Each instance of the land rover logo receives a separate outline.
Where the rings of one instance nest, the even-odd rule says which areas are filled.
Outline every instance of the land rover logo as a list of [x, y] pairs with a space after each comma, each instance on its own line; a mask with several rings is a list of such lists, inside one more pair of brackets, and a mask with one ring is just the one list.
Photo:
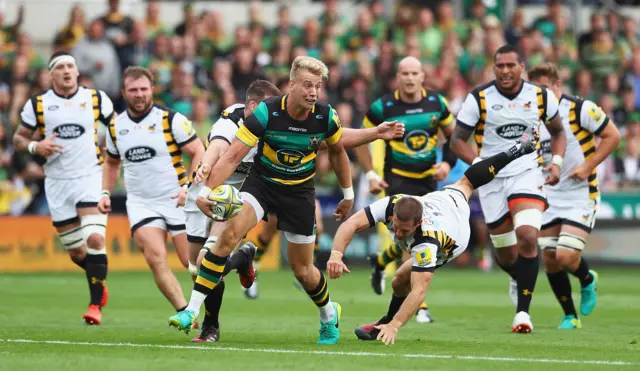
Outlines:
[[85, 132], [85, 128], [78, 124], [66, 123], [68, 124], [63, 124], [56, 127], [53, 131], [57, 136], [57, 138], [64, 139], [74, 139], [79, 137]]
[[496, 133], [501, 137], [507, 139], [517, 139], [521, 137], [524, 133], [527, 127], [522, 124], [506, 124], [501, 126], [496, 129]]
[[300, 164], [302, 160], [305, 156], [302, 152], [296, 150], [286, 149], [281, 149], [276, 152], [276, 158], [280, 164], [288, 166], [292, 166], [294, 167]]
[[426, 131], [422, 130], [415, 130], [406, 135], [404, 142], [407, 148], [415, 152], [419, 152], [425, 149], [428, 143], [429, 135]]
[[136, 147], [128, 149], [125, 153], [125, 157], [128, 161], [133, 162], [143, 162], [152, 158], [156, 155], [156, 151], [152, 148], [144, 146]]

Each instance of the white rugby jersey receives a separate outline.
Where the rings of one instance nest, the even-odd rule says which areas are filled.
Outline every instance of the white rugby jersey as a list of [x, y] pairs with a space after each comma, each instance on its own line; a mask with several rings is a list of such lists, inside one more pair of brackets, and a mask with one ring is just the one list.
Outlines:
[[[599, 195], [597, 177], [595, 168], [586, 181], [571, 180], [568, 176], [576, 167], [584, 164], [585, 160], [593, 156], [595, 152], [595, 136], [601, 133], [610, 121], [601, 108], [591, 101], [562, 94], [559, 105], [559, 113], [566, 131], [567, 142], [563, 165], [560, 176], [560, 180], [555, 186], [545, 185], [545, 192], [554, 193], [567, 191], [578, 192], [585, 197], [579, 196], [582, 200], [586, 198], [597, 199]], [[540, 153], [544, 164], [548, 165], [551, 161], [551, 155], [550, 135], [546, 128], [540, 128]], [[559, 197], [560, 200], [565, 200], [569, 203], [574, 201], [572, 197]]]
[[145, 116], [138, 118], [131, 118], [126, 110], [109, 123], [109, 134], [106, 141], [108, 155], [123, 160], [125, 187], [128, 195], [146, 199], [166, 198], [174, 195], [187, 181], [188, 175], [182, 161], [182, 152], [180, 148], [194, 140], [198, 139], [190, 121], [183, 115], [172, 110], [159, 106], [155, 104]]
[[[234, 104], [223, 111], [222, 115], [211, 128], [207, 141], [206, 148], [214, 139], [220, 139], [224, 140], [230, 144], [235, 136], [237, 131], [244, 121], [244, 114], [245, 104]], [[238, 185], [242, 183], [253, 166], [253, 161], [254, 157], [257, 152], [257, 143], [247, 154], [231, 176], [225, 182], [225, 184]]]
[[[478, 148], [480, 157], [485, 158], [495, 155], [513, 146], [528, 127], [539, 128], [541, 122], [547, 123], [558, 114], [558, 101], [554, 94], [549, 90], [538, 86], [527, 81], [523, 81], [522, 88], [518, 93], [511, 96], [505, 95], [499, 91], [495, 80], [476, 88], [467, 96], [457, 116], [457, 124], [470, 130], [475, 130], [474, 138]], [[516, 175], [538, 166], [537, 153], [531, 153], [520, 158], [509, 164], [498, 173], [497, 177], [507, 177]]]
[[98, 90], [79, 87], [75, 94], [67, 98], [60, 96], [52, 89], [47, 90], [31, 97], [25, 104], [21, 113], [21, 125], [31, 130], [38, 130], [42, 137], [48, 137], [55, 133], [57, 135], [53, 142], [62, 146], [62, 153], [55, 153], [48, 157], [44, 167], [45, 177], [55, 179], [72, 179], [100, 172], [103, 161], [98, 135], [100, 123], [107, 125], [110, 121], [114, 113], [113, 104], [105, 93]]
[[435, 266], [438, 267], [458, 256], [466, 249], [468, 241], [456, 241], [448, 236], [445, 230], [458, 230], [458, 225], [462, 225], [462, 221], [458, 220], [457, 215], [450, 215], [445, 210], [449, 209], [437, 197], [430, 197], [431, 193], [420, 197], [410, 196], [419, 200], [423, 206], [421, 225], [414, 235], [405, 240], [397, 240], [394, 231], [393, 220], [394, 207], [398, 200], [408, 195], [398, 194], [381, 198], [364, 209], [369, 221], [370, 227], [374, 227], [377, 223], [384, 223], [391, 234], [393, 241], [410, 254], [412, 249], [420, 250], [426, 244], [436, 245], [436, 257]]

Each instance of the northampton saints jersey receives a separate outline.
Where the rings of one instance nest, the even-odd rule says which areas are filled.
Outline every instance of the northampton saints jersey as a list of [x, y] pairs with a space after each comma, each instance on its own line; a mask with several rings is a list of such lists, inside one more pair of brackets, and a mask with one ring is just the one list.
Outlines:
[[286, 109], [287, 95], [265, 99], [244, 122], [237, 132], [236, 137], [250, 148], [258, 144], [258, 149], [250, 176], [258, 176], [269, 181], [280, 185], [313, 187], [313, 178], [315, 174], [315, 167], [316, 155], [321, 142], [325, 141], [330, 145], [335, 144], [341, 137], [342, 131], [337, 113], [329, 104], [317, 101], [305, 120], [296, 120], [290, 117]]

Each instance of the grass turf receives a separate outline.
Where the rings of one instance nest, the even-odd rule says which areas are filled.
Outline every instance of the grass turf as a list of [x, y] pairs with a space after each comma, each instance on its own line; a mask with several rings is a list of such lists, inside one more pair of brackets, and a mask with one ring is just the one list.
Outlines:
[[[532, 335], [511, 334], [510, 327], [515, 312], [508, 298], [508, 278], [503, 272], [482, 273], [475, 270], [446, 269], [438, 270], [427, 296], [436, 323], [420, 325], [412, 321], [401, 330], [394, 346], [358, 341], [353, 333], [354, 327], [377, 319], [386, 312], [390, 292], [380, 297], [374, 294], [368, 285], [368, 271], [356, 271], [337, 281], [329, 281], [331, 297], [342, 305], [341, 340], [337, 346], [316, 346], [319, 324], [317, 311], [309, 298], [294, 287], [292, 275], [287, 271], [261, 273], [259, 278], [260, 298], [252, 301], [245, 298], [234, 274], [228, 278], [221, 318], [221, 342], [216, 344], [193, 344], [188, 341], [196, 334], [194, 330], [188, 336], [167, 326], [167, 318], [175, 312], [156, 288], [150, 273], [111, 273], [108, 278], [111, 299], [103, 314], [103, 325], [94, 327], [85, 326], [81, 320], [88, 301], [87, 283], [82, 273], [46, 274], [0, 274], [0, 370], [19, 370], [45, 368], [49, 371], [62, 370], [175, 370], [179, 368], [220, 367], [269, 370], [296, 369], [315, 370], [340, 369], [364, 370], [415, 369], [446, 370], [505, 370], [509, 369], [534, 370], [553, 367], [554, 371], [582, 369], [640, 369], [640, 317], [636, 315], [640, 306], [637, 284], [637, 271], [633, 269], [600, 269], [599, 307], [589, 316], [582, 318], [583, 328], [579, 330], [556, 330], [563, 316], [543, 273], [540, 274], [531, 312], [535, 329]], [[178, 275], [187, 298], [191, 290], [188, 274], [182, 272]], [[574, 293], [580, 284], [572, 278]], [[578, 294], [573, 297], [577, 307], [580, 299]]]

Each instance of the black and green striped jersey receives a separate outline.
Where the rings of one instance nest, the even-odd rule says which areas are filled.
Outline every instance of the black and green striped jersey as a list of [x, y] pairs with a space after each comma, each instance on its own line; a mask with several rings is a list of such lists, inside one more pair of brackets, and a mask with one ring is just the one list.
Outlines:
[[435, 91], [422, 89], [422, 98], [420, 102], [414, 103], [407, 103], [401, 100], [398, 91], [383, 96], [371, 104], [363, 122], [363, 127], [374, 127], [385, 121], [397, 121], [405, 125], [405, 133], [403, 137], [387, 141], [384, 168], [385, 175], [392, 173], [404, 177], [414, 179], [423, 179], [431, 176], [436, 172], [431, 168], [436, 162], [436, 155], [438, 130], [448, 127], [453, 121], [453, 117], [448, 109], [446, 99]]
[[236, 134], [237, 138], [248, 146], [252, 147], [258, 142], [258, 149], [251, 173], [277, 184], [292, 186], [304, 185], [313, 187], [313, 178], [315, 174], [315, 164], [316, 154], [321, 142], [325, 141], [331, 145], [336, 143], [341, 137], [342, 131], [337, 113], [329, 104], [322, 102], [317, 102], [305, 120], [299, 121], [290, 117], [286, 109], [287, 95], [265, 99], [244, 122]]

